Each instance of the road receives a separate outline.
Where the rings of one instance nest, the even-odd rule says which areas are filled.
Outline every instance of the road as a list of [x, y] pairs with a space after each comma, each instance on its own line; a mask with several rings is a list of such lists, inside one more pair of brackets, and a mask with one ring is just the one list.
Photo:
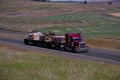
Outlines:
[[[62, 56], [65, 57], [77, 59], [81, 59], [93, 61], [98, 62], [108, 63], [120, 65], [120, 52], [118, 51], [111, 51], [95, 48], [91, 48], [90, 46], [90, 51], [87, 53], [75, 53], [77, 54], [70, 52], [62, 51], [50, 49], [37, 47], [33, 46], [24, 45], [22, 40], [18, 40], [7, 38], [0, 37], [0, 43], [6, 44], [11, 46], [21, 48], [33, 50], [40, 52], [46, 53], [54, 55]], [[27, 34], [25, 33], [20, 32], [6, 31], [1, 31], [0, 29], [0, 32], [4, 33], [13, 34]]]

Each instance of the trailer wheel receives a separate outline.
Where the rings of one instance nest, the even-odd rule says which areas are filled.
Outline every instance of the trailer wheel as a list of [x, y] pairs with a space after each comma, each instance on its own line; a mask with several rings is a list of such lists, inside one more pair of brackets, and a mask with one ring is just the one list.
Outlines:
[[25, 39], [24, 40], [24, 44], [27, 45], [28, 45], [29, 41]]
[[35, 46], [35, 42], [33, 41], [31, 41], [31, 45], [34, 46]]
[[60, 47], [60, 50], [63, 51], [64, 49], [64, 47]]
[[55, 48], [57, 50], [59, 50], [60, 49], [58, 45], [56, 45]]
[[42, 47], [42, 45], [39, 41], [37, 44], [38, 47]]
[[38, 41], [37, 45], [39, 48], [41, 46], [39, 42]]

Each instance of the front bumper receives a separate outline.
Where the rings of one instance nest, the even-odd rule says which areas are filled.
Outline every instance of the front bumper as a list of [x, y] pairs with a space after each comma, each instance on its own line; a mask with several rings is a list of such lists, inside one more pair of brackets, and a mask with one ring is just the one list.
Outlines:
[[88, 52], [89, 50], [89, 48], [87, 46], [86, 48], [82, 48], [76, 49], [76, 52]]

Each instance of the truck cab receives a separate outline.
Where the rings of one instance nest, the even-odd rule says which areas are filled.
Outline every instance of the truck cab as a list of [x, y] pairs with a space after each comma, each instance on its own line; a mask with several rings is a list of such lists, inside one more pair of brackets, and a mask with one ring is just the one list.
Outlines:
[[78, 52], [88, 52], [89, 49], [85, 42], [83, 41], [80, 34], [78, 33], [69, 33], [65, 34], [65, 43], [66, 41], [65, 45], [65, 49], [69, 51]]

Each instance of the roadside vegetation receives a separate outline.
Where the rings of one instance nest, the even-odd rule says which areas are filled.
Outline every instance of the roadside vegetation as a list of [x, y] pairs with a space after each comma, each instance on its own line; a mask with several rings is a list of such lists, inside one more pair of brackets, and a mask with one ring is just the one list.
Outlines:
[[111, 50], [120, 50], [120, 41], [114, 38], [115, 39], [107, 38], [103, 39], [95, 38], [88, 38], [84, 40], [91, 46], [94, 46], [104, 48]]
[[2, 45], [0, 45], [0, 80], [119, 80], [120, 78], [120, 67], [119, 65], [115, 65], [100, 63], [87, 61], [81, 60], [72, 59], [61, 57], [60, 57], [53, 55], [44, 54], [36, 52], [26, 50], [11, 48], [13, 47], [6, 47]]

